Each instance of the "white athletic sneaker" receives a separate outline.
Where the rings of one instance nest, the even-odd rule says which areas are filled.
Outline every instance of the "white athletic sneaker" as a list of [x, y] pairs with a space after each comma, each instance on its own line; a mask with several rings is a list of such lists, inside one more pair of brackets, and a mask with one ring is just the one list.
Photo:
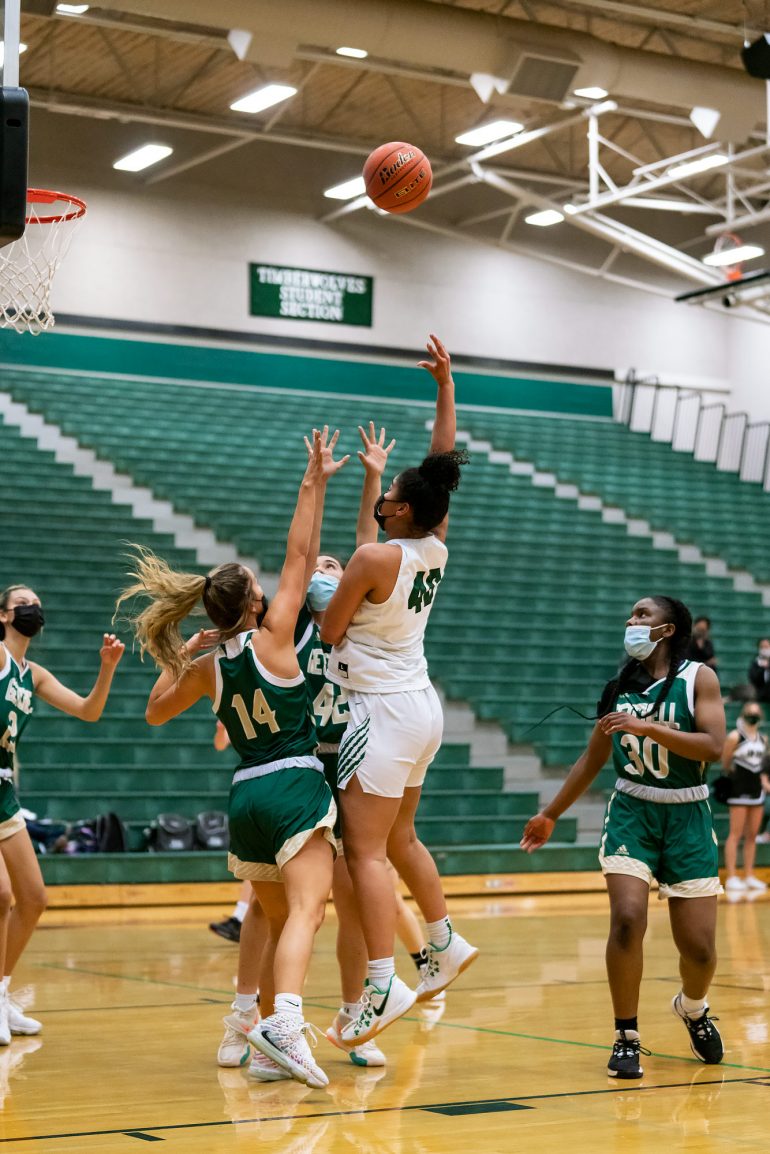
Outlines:
[[418, 1004], [432, 999], [454, 981], [478, 956], [478, 949], [469, 944], [461, 935], [452, 930], [449, 942], [445, 947], [439, 948], [428, 942], [427, 949], [427, 964], [424, 969], [416, 991]]
[[284, 1080], [291, 1080], [291, 1074], [261, 1052], [255, 1051], [250, 1064], [246, 1072], [249, 1078], [262, 1082], [272, 1082]]
[[745, 889], [760, 892], [767, 890], [767, 885], [760, 879], [753, 875], [750, 875], [745, 878]]
[[254, 1025], [258, 1017], [258, 1012], [255, 1006], [254, 1011], [244, 1012], [238, 1010], [237, 1003], [233, 1003], [232, 1009], [233, 1013], [223, 1018], [225, 1033], [217, 1053], [217, 1064], [221, 1067], [242, 1067], [248, 1062], [251, 1052], [247, 1035]]
[[746, 882], [741, 878], [734, 874], [725, 881], [725, 888], [726, 892], [740, 893], [745, 891], [747, 887]]
[[387, 989], [383, 991], [373, 984], [369, 983], [364, 987], [358, 1016], [343, 1026], [339, 1036], [346, 1047], [358, 1047], [367, 1042], [404, 1014], [414, 1005], [416, 998], [415, 992], [395, 974], [391, 978]]
[[36, 1035], [42, 1031], [42, 1022], [24, 1014], [20, 1006], [14, 1000], [9, 998], [8, 1003], [8, 1018], [10, 1030], [12, 1035]]
[[308, 1035], [315, 1046], [317, 1037], [313, 1026], [288, 1014], [274, 1013], [256, 1024], [248, 1035], [249, 1042], [258, 1050], [287, 1071], [293, 1079], [312, 1087], [321, 1088], [328, 1085], [328, 1077], [315, 1061], [307, 1041]]
[[6, 1046], [10, 1044], [11, 1040], [11, 1033], [9, 1019], [9, 1001], [7, 991], [0, 985], [0, 1046]]
[[387, 1061], [386, 1057], [373, 1040], [364, 1043], [350, 1048], [343, 1043], [340, 1035], [343, 1028], [353, 1020], [351, 1016], [340, 1010], [335, 1017], [333, 1022], [326, 1032], [326, 1038], [334, 1045], [348, 1054], [351, 1062], [355, 1065], [361, 1067], [384, 1067]]

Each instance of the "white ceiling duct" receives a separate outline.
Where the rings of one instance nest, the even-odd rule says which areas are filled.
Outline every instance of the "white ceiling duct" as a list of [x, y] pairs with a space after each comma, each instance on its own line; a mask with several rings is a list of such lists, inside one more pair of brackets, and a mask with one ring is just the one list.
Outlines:
[[275, 0], [183, 0], [99, 0], [102, 9], [205, 26], [252, 31], [253, 39], [247, 57], [269, 67], [286, 67], [301, 47], [323, 48], [333, 52], [341, 44], [353, 43], [376, 57], [395, 60], [411, 66], [465, 74], [482, 73], [507, 80], [509, 94], [559, 103], [575, 88], [599, 85], [620, 101], [650, 101], [680, 108], [688, 115], [694, 106], [706, 106], [720, 113], [719, 135], [722, 140], [742, 141], [765, 119], [765, 85], [734, 69], [611, 45], [582, 33], [419, 0]]

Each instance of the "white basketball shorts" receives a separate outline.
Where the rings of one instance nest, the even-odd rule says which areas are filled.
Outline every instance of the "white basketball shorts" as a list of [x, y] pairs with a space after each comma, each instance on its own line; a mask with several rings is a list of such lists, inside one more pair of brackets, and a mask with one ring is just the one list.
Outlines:
[[364, 792], [392, 798], [402, 797], [405, 789], [422, 785], [428, 768], [440, 747], [443, 730], [443, 715], [440, 702], [433, 686], [421, 690], [383, 694], [348, 692], [350, 718], [340, 744], [338, 763], [338, 783], [341, 790], [356, 776]]

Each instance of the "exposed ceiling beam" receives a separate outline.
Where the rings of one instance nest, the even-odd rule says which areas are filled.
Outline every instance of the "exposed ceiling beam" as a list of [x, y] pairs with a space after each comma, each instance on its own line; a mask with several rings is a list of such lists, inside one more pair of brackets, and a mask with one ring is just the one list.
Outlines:
[[645, 5], [626, 3], [621, 0], [560, 0], [563, 5], [583, 10], [587, 8], [606, 13], [634, 22], [638, 21], [655, 26], [663, 24], [696, 34], [705, 32], [724, 37], [740, 44], [743, 40], [744, 32], [752, 33], [760, 30], [698, 16], [693, 16], [663, 8], [651, 8]]

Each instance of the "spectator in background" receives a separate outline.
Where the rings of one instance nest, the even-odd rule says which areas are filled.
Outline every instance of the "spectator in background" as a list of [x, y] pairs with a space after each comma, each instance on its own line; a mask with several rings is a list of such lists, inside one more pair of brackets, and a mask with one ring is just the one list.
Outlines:
[[[746, 702], [734, 728], [728, 735], [722, 754], [722, 765], [732, 784], [728, 804], [730, 808], [730, 831], [725, 844], [726, 889], [728, 896], [749, 890], [762, 891], [767, 888], [764, 882], [753, 875], [756, 841], [763, 815], [766, 779], [763, 771], [768, 745], [767, 738], [758, 730], [763, 717], [761, 706], [755, 702]], [[743, 849], [745, 880], [737, 874], [737, 849], [742, 839]]]
[[694, 620], [692, 635], [685, 657], [689, 660], [704, 663], [716, 671], [718, 663], [716, 658], [713, 644], [710, 638], [711, 621], [708, 617], [702, 616]]
[[749, 680], [754, 690], [757, 700], [764, 703], [770, 703], [770, 637], [760, 637], [757, 644], [757, 653], [748, 671]]

